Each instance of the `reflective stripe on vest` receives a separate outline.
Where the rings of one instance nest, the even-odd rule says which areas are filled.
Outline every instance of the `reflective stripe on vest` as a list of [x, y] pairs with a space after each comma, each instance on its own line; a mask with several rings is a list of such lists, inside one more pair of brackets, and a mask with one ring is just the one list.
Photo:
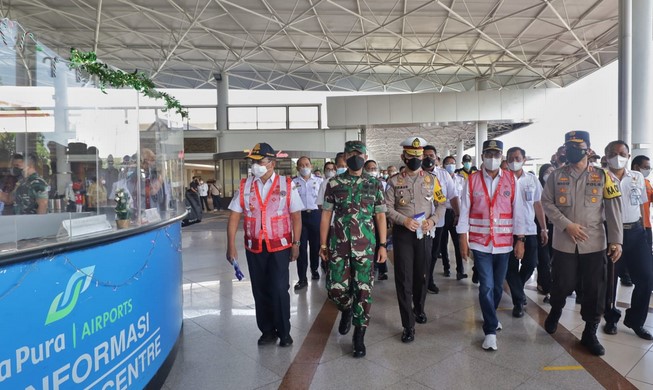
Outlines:
[[277, 252], [292, 246], [291, 220], [290, 215], [291, 181], [289, 177], [276, 175], [265, 200], [263, 201], [257, 185], [253, 184], [255, 179], [251, 177], [241, 180], [240, 189], [240, 201], [244, 216], [243, 228], [245, 233], [245, 248], [253, 253], [261, 253], [264, 239], [268, 252]]
[[[494, 194], [491, 199], [481, 170], [471, 174], [468, 180], [471, 206], [469, 216], [469, 241], [485, 246], [492, 244], [495, 247], [508, 247], [513, 245], [513, 219], [512, 206], [514, 198], [515, 186], [514, 176], [506, 172], [502, 174]], [[483, 192], [474, 193], [474, 187], [481, 187]]]

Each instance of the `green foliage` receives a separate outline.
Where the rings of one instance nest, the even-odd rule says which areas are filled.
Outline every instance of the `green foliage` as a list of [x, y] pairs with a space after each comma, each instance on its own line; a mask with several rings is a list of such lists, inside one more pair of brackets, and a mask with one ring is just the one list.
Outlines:
[[98, 61], [97, 56], [95, 52], [82, 52], [72, 47], [70, 59], [70, 67], [73, 69], [78, 69], [98, 78], [100, 89], [106, 93], [105, 88], [109, 86], [117, 88], [131, 87], [145, 96], [156, 99], [163, 99], [165, 103], [166, 109], [173, 109], [183, 118], [188, 118], [188, 110], [184, 108], [178, 100], [172, 96], [164, 92], [156, 91], [154, 82], [143, 73], [136, 71], [132, 73], [127, 73], [120, 70], [115, 70], [110, 68], [104, 63]]

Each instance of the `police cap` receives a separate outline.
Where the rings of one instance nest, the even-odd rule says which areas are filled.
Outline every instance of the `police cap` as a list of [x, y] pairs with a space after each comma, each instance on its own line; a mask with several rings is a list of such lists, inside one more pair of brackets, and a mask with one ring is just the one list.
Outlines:
[[261, 160], [265, 158], [276, 158], [276, 153], [270, 145], [266, 143], [257, 143], [254, 147], [245, 158], [256, 160]]
[[419, 156], [423, 155], [424, 148], [427, 144], [426, 140], [420, 137], [411, 136], [407, 138], [399, 145], [403, 147], [405, 153], [412, 156]]
[[503, 142], [498, 140], [487, 140], [483, 142], [482, 149], [484, 153], [487, 150], [497, 150], [502, 152], [503, 150]]
[[580, 143], [585, 142], [589, 148], [590, 144], [590, 137], [589, 132], [585, 131], [575, 130], [574, 131], [570, 131], [565, 134], [565, 143], [570, 143], [568, 142], [576, 143]]

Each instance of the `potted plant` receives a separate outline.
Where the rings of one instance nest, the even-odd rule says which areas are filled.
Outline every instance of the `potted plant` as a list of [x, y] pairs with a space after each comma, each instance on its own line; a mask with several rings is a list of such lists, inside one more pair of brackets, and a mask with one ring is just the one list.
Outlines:
[[116, 191], [115, 196], [115, 200], [116, 204], [115, 208], [116, 220], [117, 229], [121, 229], [129, 227], [130, 220], [131, 214], [131, 210], [129, 206], [130, 200], [130, 194], [123, 188], [121, 188]]

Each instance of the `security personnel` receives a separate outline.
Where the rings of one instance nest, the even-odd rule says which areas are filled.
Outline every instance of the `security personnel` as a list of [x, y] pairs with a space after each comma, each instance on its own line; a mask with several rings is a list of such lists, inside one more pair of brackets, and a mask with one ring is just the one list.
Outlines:
[[367, 157], [366, 146], [360, 141], [348, 141], [345, 145], [344, 154], [347, 170], [328, 181], [322, 206], [322, 213], [320, 229], [320, 256], [324, 262], [328, 261], [327, 286], [328, 295], [342, 313], [338, 332], [343, 335], [348, 333], [353, 322], [355, 328], [353, 338], [353, 356], [357, 358], [365, 356], [364, 336], [369, 322], [372, 299], [371, 294], [374, 277], [374, 259], [377, 230], [380, 243], [376, 261], [384, 263], [387, 257], [385, 244], [387, 238], [385, 213], [386, 209], [381, 183], [378, 179], [363, 172], [364, 163]]
[[[556, 169], [549, 177], [543, 190], [542, 203], [546, 214], [554, 226], [553, 239], [551, 309], [545, 323], [545, 330], [551, 334], [555, 333], [567, 296], [573, 292], [579, 272], [582, 279], [583, 291], [581, 302], [581, 316], [586, 324], [580, 343], [595, 355], [602, 355], [606, 352], [595, 336], [605, 304], [607, 256], [615, 263], [621, 256], [623, 237], [622, 211], [619, 186], [614, 183], [611, 175], [606, 171], [589, 166], [587, 152], [590, 145], [590, 134], [585, 131], [570, 131], [565, 136], [565, 153], [567, 164]], [[605, 222], [607, 222], [607, 246]]]
[[401, 341], [407, 343], [413, 341], [415, 332], [414, 327], [415, 322], [422, 324], [428, 322], [424, 310], [427, 282], [427, 276], [432, 238], [427, 235], [435, 226], [439, 219], [443, 217], [445, 210], [444, 204], [446, 199], [442, 193], [442, 189], [436, 177], [421, 170], [425, 141], [422, 137], [410, 137], [401, 143], [403, 150], [401, 158], [406, 165], [406, 171], [389, 178], [386, 193], [386, 204], [388, 208], [388, 217], [393, 223], [394, 265], [395, 281], [403, 330]]
[[257, 324], [262, 335], [258, 340], [258, 345], [274, 344], [280, 338], [279, 345], [283, 347], [290, 346], [293, 342], [290, 333], [289, 262], [297, 259], [299, 252], [301, 229], [301, 213], [303, 204], [289, 177], [277, 175], [274, 171], [276, 164], [276, 153], [268, 143], [258, 143], [245, 158], [252, 160], [251, 171], [253, 175], [241, 180], [239, 189], [235, 192], [229, 207], [231, 211], [228, 222], [227, 260], [232, 263], [237, 257], [235, 238], [241, 214], [244, 214], [244, 241], [254, 300]]
[[525, 231], [524, 220], [518, 217], [524, 214], [523, 199], [519, 197], [520, 187], [512, 174], [501, 169], [503, 142], [496, 140], [488, 140], [483, 143], [482, 155], [483, 159], [481, 170], [470, 175], [461, 195], [461, 211], [457, 231], [459, 235], [461, 254], [467, 258], [470, 248], [473, 252], [476, 270], [479, 280], [479, 298], [483, 319], [483, 329], [485, 336], [482, 346], [485, 350], [497, 350], [496, 331], [502, 328], [495, 313], [503, 294], [502, 286], [506, 276], [510, 252], [514, 250], [517, 259], [521, 259], [524, 251]]
[[307, 286], [307, 278], [306, 274], [309, 261], [309, 252], [308, 248], [310, 245], [310, 267], [313, 280], [319, 280], [320, 277], [318, 272], [319, 262], [319, 243], [320, 213], [318, 209], [317, 200], [320, 187], [322, 183], [323, 179], [312, 173], [313, 169], [310, 158], [306, 156], [301, 156], [297, 162], [297, 167], [298, 175], [293, 178], [293, 183], [297, 189], [304, 205], [301, 213], [302, 217], [302, 229], [300, 250], [297, 264], [297, 268], [299, 280], [294, 287], [294, 290], [299, 290]]
[[[653, 271], [653, 258], [650, 246], [644, 244], [647, 240], [646, 234], [642, 221], [642, 213], [643, 205], [647, 200], [645, 178], [639, 171], [625, 169], [630, 156], [629, 147], [624, 141], [619, 140], [610, 142], [605, 149], [605, 153], [608, 163], [610, 172], [616, 176], [622, 195], [621, 199], [623, 226], [623, 255], [621, 261], [616, 263], [616, 271], [612, 276], [610, 271], [608, 277], [613, 277], [613, 283], [609, 284], [614, 290], [608, 296], [616, 296], [616, 278], [624, 268], [628, 269], [634, 288], [632, 292], [630, 308], [626, 310], [626, 314], [623, 321], [625, 326], [633, 329], [636, 335], [645, 340], [653, 340], [653, 336], [643, 326], [647, 317], [652, 287]], [[617, 325], [614, 316], [606, 315], [605, 334], [617, 334]], [[605, 308], [610, 311], [610, 306]]]
[[[434, 146], [430, 145], [425, 145], [423, 155], [422, 167], [424, 171], [432, 175], [436, 183], [441, 187], [442, 195], [446, 198], [447, 206], [451, 207], [455, 220], [459, 214], [459, 204], [458, 193], [455, 187], [455, 183], [448, 172], [444, 169], [438, 166], [438, 161], [437, 152]], [[427, 291], [434, 294], [439, 293], [439, 289], [435, 283], [433, 275], [438, 256], [441, 246], [441, 238], [443, 234], [445, 222], [444, 214], [441, 219], [437, 221], [433, 235], [428, 272]], [[450, 265], [447, 257], [445, 262], [443, 257], [444, 277], [450, 277]]]
[[473, 166], [472, 159], [471, 155], [465, 154], [462, 158], [462, 168], [455, 170], [455, 173], [461, 175], [465, 180], [468, 179], [469, 175], [470, 175], [478, 170], [476, 166]]

